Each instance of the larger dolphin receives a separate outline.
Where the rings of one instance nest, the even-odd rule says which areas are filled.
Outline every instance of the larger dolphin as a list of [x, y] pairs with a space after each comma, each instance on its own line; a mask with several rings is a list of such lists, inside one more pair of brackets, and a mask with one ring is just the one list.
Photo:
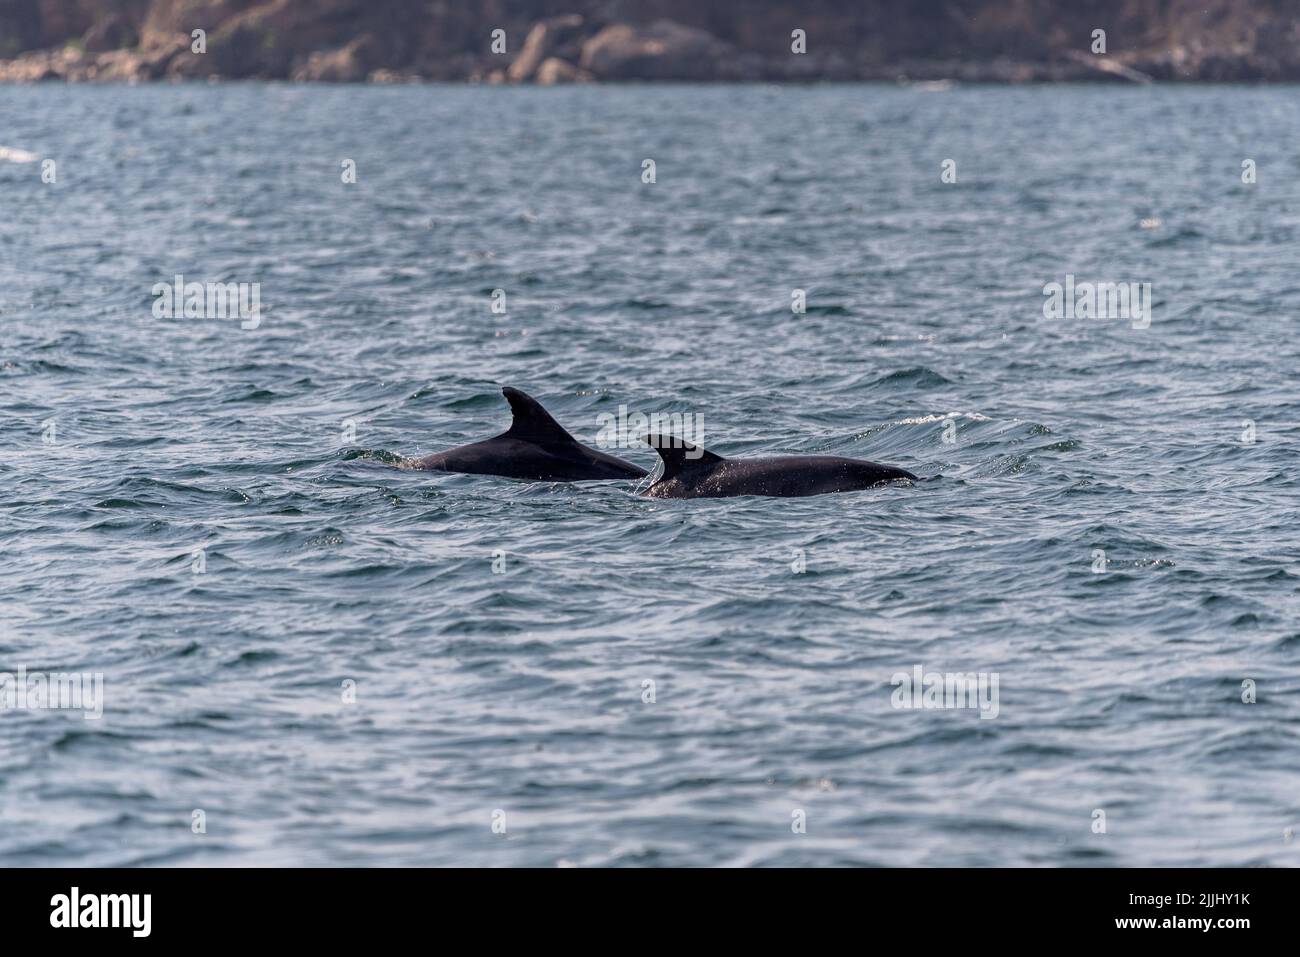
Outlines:
[[799, 455], [746, 459], [731, 459], [716, 455], [673, 436], [645, 435], [642, 440], [655, 447], [663, 461], [663, 474], [644, 492], [646, 496], [660, 498], [690, 498], [752, 495], [759, 496], [796, 497], [864, 489], [902, 479], [917, 481], [917, 476], [903, 469], [845, 457]]
[[409, 467], [424, 470], [493, 475], [536, 481], [574, 481], [642, 478], [648, 474], [644, 469], [615, 457], [580, 444], [534, 399], [517, 389], [506, 387], [501, 390], [510, 405], [513, 417], [510, 428], [502, 434], [489, 439], [429, 455], [412, 463]]

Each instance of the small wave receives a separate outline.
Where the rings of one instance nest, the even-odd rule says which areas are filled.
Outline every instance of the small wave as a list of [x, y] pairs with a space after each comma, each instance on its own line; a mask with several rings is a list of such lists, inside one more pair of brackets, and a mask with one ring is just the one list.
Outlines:
[[258, 403], [273, 401], [282, 397], [275, 392], [270, 390], [258, 388], [254, 388], [244, 394], [236, 396], [223, 400], [223, 404], [238, 404], [247, 402]]
[[869, 384], [873, 386], [906, 384], [920, 388], [932, 388], [953, 384], [951, 380], [927, 367], [919, 366], [895, 371], [876, 379]]
[[990, 417], [974, 412], [951, 412], [944, 414], [933, 414], [924, 416], [904, 418], [894, 423], [901, 425], [912, 425], [929, 424], [946, 421], [950, 419], [963, 419], [981, 422], [991, 421]]
[[343, 461], [362, 460], [374, 461], [387, 465], [403, 468], [413, 468], [416, 459], [410, 458], [382, 449], [364, 449], [357, 448], [344, 450], [338, 455]]
[[236, 657], [222, 663], [222, 667], [231, 668], [248, 667], [270, 662], [281, 658], [280, 652], [268, 649], [264, 650], [252, 650], [243, 652]]
[[0, 161], [6, 161], [21, 164], [26, 164], [35, 162], [40, 159], [40, 155], [25, 150], [0, 146]]
[[1157, 248], [1174, 247], [1192, 243], [1205, 238], [1205, 234], [1193, 227], [1184, 226], [1166, 235], [1153, 234], [1159, 238], [1153, 238], [1148, 246]]

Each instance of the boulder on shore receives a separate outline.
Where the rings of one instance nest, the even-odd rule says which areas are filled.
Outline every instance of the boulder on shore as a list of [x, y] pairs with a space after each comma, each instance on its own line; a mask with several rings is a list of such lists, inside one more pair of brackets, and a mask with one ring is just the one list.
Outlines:
[[590, 74], [586, 73], [567, 61], [552, 56], [543, 62], [536, 72], [534, 79], [538, 85], [553, 85], [587, 81], [591, 79]]
[[605, 27], [588, 40], [582, 47], [580, 66], [600, 80], [711, 80], [727, 74], [726, 64], [736, 56], [734, 48], [703, 30], [685, 26], [670, 20], [659, 20], [647, 26], [616, 24]]
[[576, 60], [581, 52], [581, 30], [585, 21], [579, 14], [550, 18], [536, 23], [529, 32], [519, 55], [507, 70], [507, 76], [511, 82], [524, 82], [534, 79], [543, 64], [550, 59]]
[[377, 45], [373, 37], [366, 35], [340, 48], [331, 51], [311, 53], [305, 62], [293, 71], [291, 78], [296, 81], [350, 83], [366, 79], [377, 65], [374, 61], [373, 53]]

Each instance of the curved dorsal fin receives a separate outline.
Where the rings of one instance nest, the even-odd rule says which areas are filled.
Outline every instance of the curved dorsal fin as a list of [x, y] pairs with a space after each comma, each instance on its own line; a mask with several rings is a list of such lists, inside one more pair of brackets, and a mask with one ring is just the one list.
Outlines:
[[667, 480], [686, 470], [706, 464], [714, 464], [722, 462], [724, 458], [701, 448], [675, 436], [654, 434], [649, 434], [642, 437], [642, 441], [656, 449], [664, 464], [664, 470], [660, 480]]
[[520, 390], [505, 386], [502, 391], [512, 410], [512, 424], [505, 434], [517, 439], [537, 443], [576, 443], [575, 439], [548, 413], [540, 403]]

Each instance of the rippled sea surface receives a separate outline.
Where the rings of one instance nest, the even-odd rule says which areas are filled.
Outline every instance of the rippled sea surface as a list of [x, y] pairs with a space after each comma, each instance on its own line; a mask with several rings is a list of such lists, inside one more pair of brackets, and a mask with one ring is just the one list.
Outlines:
[[[105, 712], [0, 710], [0, 860], [9, 865], [1296, 865], [1300, 856], [1300, 676], [1299, 156], [1295, 89], [1121, 87], [927, 90], [885, 87], [329, 88], [269, 84], [132, 88], [0, 87], [0, 144], [40, 158], [0, 165], [0, 672], [102, 672]], [[647, 500], [632, 483], [556, 484], [413, 472], [395, 463], [502, 431], [507, 383], [535, 395], [580, 439], [594, 444], [603, 414], [702, 414], [706, 447], [722, 454], [829, 453], [871, 458], [938, 480], [806, 499]], [[1152, 283], [1150, 328], [1121, 320], [1045, 319], [1043, 285], [1078, 280]], [[260, 283], [260, 326], [225, 318], [155, 319], [152, 288], [180, 273], [188, 280]], [[896, 709], [894, 674], [996, 673], [997, 717], [972, 709]], [[617, 453], [649, 468], [655, 453], [637, 445]]]

